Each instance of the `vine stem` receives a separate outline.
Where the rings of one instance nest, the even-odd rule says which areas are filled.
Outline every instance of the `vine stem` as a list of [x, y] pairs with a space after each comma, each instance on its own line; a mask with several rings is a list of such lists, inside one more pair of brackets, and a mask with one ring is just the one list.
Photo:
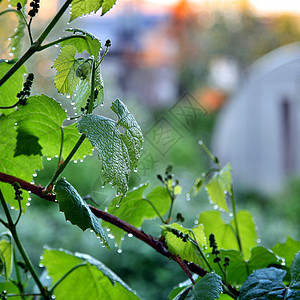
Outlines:
[[240, 235], [238, 224], [236, 208], [234, 196], [233, 186], [231, 183], [231, 198], [232, 210], [234, 219], [236, 235], [237, 240], [240, 252], [241, 252], [242, 256], [244, 256], [243, 251], [242, 244], [241, 240]]
[[163, 224], [165, 224], [165, 222], [163, 218], [155, 206], [150, 200], [146, 198], [141, 198], [144, 200], [149, 203], [156, 213], [157, 215], [160, 219]]
[[[159, 253], [164, 256], [173, 260], [179, 264], [182, 269], [187, 273], [187, 269], [183, 269], [187, 266], [188, 270], [188, 277], [191, 278], [191, 272], [195, 273], [202, 277], [209, 273], [204, 269], [197, 265], [193, 263], [181, 260], [179, 257], [169, 252], [169, 251], [164, 243], [158, 239], [157, 239], [152, 236], [147, 234], [143, 231], [138, 229], [130, 224], [120, 219], [115, 216], [108, 213], [90, 205], [89, 207], [94, 215], [99, 218], [109, 223], [114, 225], [128, 233], [130, 233], [137, 238], [147, 244]], [[57, 195], [51, 194], [43, 195], [42, 190], [43, 192], [44, 188], [24, 181], [20, 179], [7, 174], [0, 173], [0, 182], [4, 178], [7, 183], [13, 184], [14, 182], [18, 182], [22, 189], [30, 190], [34, 194], [45, 200], [57, 203], [55, 199]], [[239, 291], [227, 284], [227, 287], [233, 295], [237, 296], [239, 295]]]
[[60, 164], [57, 170], [49, 182], [46, 187], [43, 191], [43, 194], [45, 194], [49, 193], [52, 189], [53, 185], [57, 179], [64, 170], [80, 146], [83, 142], [86, 137], [87, 136], [83, 133], [80, 137], [76, 144], [73, 148], [72, 150], [62, 164]]
[[93, 110], [95, 97], [95, 70], [96, 72], [95, 61], [94, 56], [92, 56], [92, 60], [91, 75], [91, 85], [90, 100], [88, 108], [88, 114], [91, 114]]
[[39, 38], [35, 41], [23, 55], [8, 71], [0, 80], [0, 86], [1, 86], [19, 69], [35, 52], [39, 51], [39, 48], [48, 35], [59, 20], [70, 4], [71, 4], [72, 0], [67, 0], [63, 5], [61, 8], [45, 29], [41, 34]]
[[[21, 276], [19, 268], [17, 261], [17, 257], [15, 249], [13, 249], [13, 260], [16, 273], [17, 280], [16, 285], [18, 287], [20, 294], [23, 294], [24, 292], [24, 287], [22, 283]], [[25, 300], [24, 296], [19, 296], [23, 299], [21, 300]]]
[[42, 295], [45, 299], [50, 299], [49, 297], [49, 293], [42, 284], [32, 265], [32, 264], [22, 245], [17, 233], [15, 224], [14, 224], [12, 219], [8, 208], [1, 190], [0, 188], [0, 200], [6, 216], [8, 223], [8, 228], [10, 231], [13, 237], [15, 243], [28, 269], [32, 276], [40, 291]]

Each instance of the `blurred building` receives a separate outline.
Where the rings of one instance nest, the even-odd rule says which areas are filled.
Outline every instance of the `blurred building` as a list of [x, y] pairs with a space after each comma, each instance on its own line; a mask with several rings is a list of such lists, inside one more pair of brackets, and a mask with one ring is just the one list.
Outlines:
[[220, 114], [215, 129], [213, 141], [214, 152], [220, 159], [223, 166], [229, 161], [233, 167], [233, 174], [236, 185], [269, 193], [275, 192], [281, 189], [288, 178], [300, 174], [300, 43], [294, 43], [277, 49], [264, 56], [251, 66], [243, 83], [235, 95], [224, 107]]

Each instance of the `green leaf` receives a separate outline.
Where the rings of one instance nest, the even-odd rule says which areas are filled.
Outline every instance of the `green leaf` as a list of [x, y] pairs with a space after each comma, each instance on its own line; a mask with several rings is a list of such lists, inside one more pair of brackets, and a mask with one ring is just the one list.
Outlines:
[[[205, 234], [208, 240], [210, 234], [213, 233], [215, 236], [217, 244], [220, 249], [232, 249], [239, 250], [239, 246], [236, 238], [235, 231], [235, 225], [234, 220], [227, 224], [222, 219], [220, 211], [206, 211], [199, 216], [198, 222], [204, 225]], [[245, 258], [249, 260], [250, 252], [251, 248], [257, 245], [257, 237], [256, 228], [252, 217], [249, 211], [240, 211], [237, 215], [238, 224], [241, 238], [241, 242]]]
[[[256, 270], [267, 267], [274, 264], [280, 264], [281, 261], [279, 259], [271, 250], [258, 246], [251, 249], [251, 254], [249, 260], [245, 260], [242, 256], [239, 251], [233, 250], [221, 250], [219, 256], [221, 259], [221, 265], [223, 265], [225, 256], [230, 259], [229, 266], [227, 266], [227, 273], [226, 278], [228, 283], [232, 285], [237, 285], [242, 284], [251, 273]], [[215, 255], [209, 255], [208, 259], [211, 265], [219, 276], [224, 276], [217, 264], [213, 262]]]
[[121, 100], [117, 99], [112, 104], [111, 108], [117, 115], [119, 120], [118, 120], [117, 124], [121, 125], [122, 127], [126, 129], [124, 134], [121, 135], [121, 137], [126, 146], [127, 147], [131, 162], [131, 168], [134, 169], [137, 167], [138, 160], [140, 157], [140, 152], [142, 148], [143, 141], [143, 137], [141, 129], [139, 125], [132, 114], [128, 110], [127, 108]]
[[5, 232], [0, 235], [0, 275], [3, 274], [7, 280], [10, 276], [12, 272], [13, 260], [13, 249], [12, 238], [10, 234], [11, 233]]
[[300, 293], [300, 250], [295, 256], [295, 257], [291, 266], [291, 288], [298, 289]]
[[219, 299], [219, 294], [223, 291], [222, 286], [222, 281], [220, 276], [214, 273], [208, 273], [200, 280], [193, 286], [189, 287], [184, 290], [173, 299], [176, 300], [205, 300], [212, 300]]
[[[126, 107], [119, 99], [113, 102], [112, 108], [123, 120], [121, 119], [117, 122], [105, 117], [97, 115], [88, 115], [79, 120], [78, 129], [81, 133], [85, 133], [91, 143], [98, 151], [99, 157], [102, 163], [103, 175], [106, 183], [111, 182], [116, 187], [117, 193], [126, 194], [128, 187], [129, 176], [132, 170], [136, 167], [137, 161], [140, 155], [141, 146], [143, 139], [140, 127], [139, 126], [133, 117], [128, 111]], [[123, 135], [118, 129], [119, 124], [125, 128], [126, 130]]]
[[53, 282], [57, 282], [61, 278], [69, 271], [73, 268], [81, 264], [85, 264], [70, 273], [55, 289], [54, 292], [57, 300], [76, 299], [86, 299], [101, 300], [105, 299], [110, 300], [117, 300], [124, 299], [132, 300], [139, 299], [135, 292], [128, 287], [120, 278], [102, 263], [89, 255], [77, 253], [73, 254], [60, 250], [54, 250], [46, 249], [43, 254], [42, 262], [46, 267], [49, 275], [53, 278]]
[[292, 238], [288, 237], [287, 236], [287, 240], [284, 244], [278, 243], [272, 248], [272, 251], [279, 256], [285, 259], [285, 262], [287, 266], [291, 265], [291, 264], [296, 253], [299, 251], [300, 247], [300, 241], [293, 240]]
[[[12, 282], [7, 281], [5, 282], [1, 282], [0, 285], [0, 291], [4, 291], [4, 289], [7, 293], [8, 294], [19, 294], [20, 292], [16, 285]], [[25, 300], [18, 296], [14, 297], [11, 298], [14, 300]]]
[[72, 4], [72, 8], [70, 20], [68, 21], [71, 21], [78, 17], [86, 14], [90, 14], [92, 12], [96, 13], [102, 6], [102, 15], [103, 15], [111, 9], [116, 2], [116, 0], [73, 0]]
[[[170, 232], [170, 228], [173, 228], [185, 234], [189, 234], [189, 236], [194, 240], [194, 236], [190, 232], [190, 230], [183, 227], [180, 224], [174, 223], [173, 224], [167, 225], [162, 226], [163, 229], [167, 229], [163, 233], [166, 239], [167, 247], [168, 245], [168, 250], [172, 253], [180, 256], [182, 260], [186, 260], [189, 262], [193, 262], [198, 265], [203, 266], [203, 262], [192, 243], [188, 241], [183, 243], [182, 239], [176, 236]], [[195, 235], [200, 248], [204, 248], [207, 244], [202, 224], [192, 229]]]
[[88, 32], [81, 29], [71, 28], [69, 28], [65, 30], [65, 31], [74, 33], [73, 34], [73, 38], [72, 39], [68, 39], [61, 42], [61, 46], [63, 47], [67, 45], [72, 45], [76, 48], [78, 53], [82, 53], [82, 52], [86, 51], [91, 55], [92, 55], [96, 58], [98, 55], [101, 48], [101, 42], [93, 35]]
[[286, 274], [286, 271], [272, 267], [258, 270], [251, 274], [244, 283], [240, 290], [239, 300], [246, 300], [259, 299], [263, 300], [276, 299], [288, 299], [293, 300], [300, 299], [300, 290], [292, 287], [286, 287], [282, 282]]
[[209, 195], [210, 199], [214, 205], [216, 205], [221, 209], [225, 211], [230, 212], [227, 205], [226, 200], [226, 194], [232, 195], [231, 185], [232, 183], [231, 171], [232, 169], [230, 164], [227, 164], [222, 170], [218, 171], [206, 186], [208, 195]]
[[10, 3], [13, 7], [16, 7], [18, 2], [20, 2], [23, 7], [24, 7], [27, 2], [27, 0], [11, 0]]
[[[26, 69], [25, 69], [24, 65], [18, 69], [0, 88], [0, 106], [9, 106], [14, 105], [19, 99], [15, 96], [22, 90], [23, 86], [23, 74], [26, 73]], [[12, 61], [0, 60], [0, 78], [4, 76], [9, 70], [13, 65], [16, 61]], [[15, 110], [13, 109], [9, 109], [1, 110], [0, 108], [0, 113], [8, 114], [9, 113]]]
[[83, 231], [89, 228], [95, 232], [107, 246], [108, 242], [106, 235], [97, 218], [92, 212], [84, 200], [80, 196], [73, 186], [63, 179], [60, 179], [56, 184], [54, 190], [56, 194], [60, 209], [65, 215], [66, 220], [69, 220], [72, 224], [76, 225], [82, 229]]
[[54, 78], [55, 84], [58, 91], [60, 93], [72, 95], [76, 88], [78, 84], [80, 79], [76, 75], [76, 69], [83, 63], [83, 59], [76, 59], [75, 57], [77, 50], [74, 45], [67, 45], [62, 48], [60, 53], [54, 63], [53, 67], [56, 69], [57, 73]]
[[[123, 198], [120, 207], [118, 204], [120, 200], [119, 197], [114, 198], [108, 208], [108, 213], [112, 214], [138, 228], [142, 226], [143, 221], [153, 219], [158, 217], [155, 211], [151, 205], [144, 199], [143, 194], [145, 190], [148, 186], [148, 184], [143, 184], [138, 188], [134, 190], [127, 193], [127, 195]], [[162, 187], [157, 187], [151, 191], [145, 198], [151, 201], [155, 206], [160, 214], [163, 215], [167, 212], [170, 204], [170, 199], [166, 188]], [[111, 232], [115, 239], [115, 242], [120, 246], [121, 246], [123, 235], [124, 237], [125, 232], [121, 229], [109, 223], [105, 223], [105, 226], [109, 228]]]
[[[0, 133], [1, 131], [0, 140], [0, 172], [8, 174], [30, 182], [32, 181], [32, 174], [38, 169], [42, 169], [42, 160], [41, 156], [33, 155], [28, 156], [26, 155], [20, 155], [15, 158], [15, 151], [17, 140], [17, 132], [15, 126], [16, 120], [5, 118], [2, 116], [0, 119]], [[10, 206], [18, 208], [18, 203], [15, 199], [14, 188], [9, 184], [0, 182], [0, 187], [6, 201]], [[24, 199], [22, 202], [23, 211], [26, 207], [26, 201], [29, 196], [27, 192], [24, 190], [22, 195]]]
[[[37, 95], [28, 98], [26, 105], [20, 106], [18, 110], [10, 115], [8, 118], [15, 119], [18, 125], [18, 142], [15, 155], [26, 154], [42, 154], [52, 158], [60, 153], [61, 137], [62, 133], [61, 133], [63, 121], [67, 118], [66, 112], [62, 108], [55, 100], [44, 95]], [[74, 124], [64, 128], [64, 137], [63, 156], [65, 159], [80, 137], [80, 136]], [[92, 148], [88, 141], [85, 141], [73, 157], [72, 160], [80, 159], [92, 153]], [[26, 140], [29, 136], [31, 139]]]
[[117, 0], [103, 0], [102, 7], [102, 16], [110, 10], [115, 4]]
[[15, 58], [18, 58], [22, 49], [23, 44], [22, 41], [23, 37], [24, 37], [26, 25], [25, 21], [22, 16], [20, 12], [16, 13], [18, 20], [18, 25], [13, 35], [10, 37], [11, 41], [9, 47], [11, 48], [10, 52], [13, 53]]
[[91, 73], [92, 59], [77, 58], [76, 60], [75, 55], [86, 51], [95, 58], [95, 79], [94, 88], [98, 90], [98, 94], [94, 101], [94, 107], [95, 107], [102, 103], [104, 98], [103, 87], [103, 82], [100, 71], [100, 67], [101, 55], [100, 57], [101, 43], [97, 38], [89, 33], [80, 29], [75, 29], [71, 28], [66, 30], [75, 34], [72, 39], [68, 39], [61, 42], [61, 52], [54, 63], [53, 67], [55, 67], [57, 71], [55, 78], [55, 82], [58, 92], [69, 94], [76, 107], [76, 112], [79, 113], [83, 107], [85, 107], [91, 92]]

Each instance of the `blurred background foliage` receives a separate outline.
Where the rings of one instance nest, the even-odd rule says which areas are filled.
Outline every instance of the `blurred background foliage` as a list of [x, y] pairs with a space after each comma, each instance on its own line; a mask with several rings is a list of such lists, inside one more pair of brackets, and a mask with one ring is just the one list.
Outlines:
[[[145, 135], [145, 144], [138, 171], [131, 176], [130, 183], [131, 188], [149, 180], [151, 188], [160, 184], [155, 175], [163, 174], [168, 164], [173, 164], [175, 176], [180, 180], [183, 191], [176, 201], [174, 213], [181, 212], [185, 219], [184, 227], [192, 226], [200, 213], [207, 209], [212, 209], [204, 192], [189, 196], [189, 192], [195, 179], [212, 164], [197, 142], [201, 139], [210, 146], [215, 122], [226, 100], [235, 92], [247, 68], [256, 60], [273, 49], [292, 42], [299, 41], [300, 31], [299, 15], [290, 13], [267, 14], [255, 11], [249, 1], [231, 1], [218, 2], [214, 5], [197, 4], [187, 1], [174, 1], [169, 5], [160, 5], [146, 1], [133, 1], [119, 1], [114, 9], [103, 18], [95, 16], [79, 19], [67, 26], [82, 28], [91, 32], [104, 42], [108, 37], [113, 41], [109, 55], [105, 59], [102, 70], [105, 87], [105, 105], [97, 109], [97, 113], [112, 117], [109, 106], [116, 97], [120, 97], [136, 117]], [[140, 241], [126, 236], [120, 255], [111, 240], [111, 251], [101, 247], [98, 240], [89, 232], [82, 233], [78, 228], [64, 221], [63, 215], [59, 213], [57, 205], [45, 202], [33, 196], [31, 204], [20, 224], [20, 234], [31, 257], [37, 266], [43, 245], [91, 254], [111, 268], [145, 299], [166, 299], [173, 286], [185, 279], [185, 274], [173, 263], [166, 260]], [[238, 209], [247, 209], [254, 215], [262, 245], [270, 248], [278, 241], [283, 242], [288, 235], [299, 240], [300, 188], [300, 178], [291, 178], [281, 193], [265, 195], [255, 190], [245, 190], [235, 186]], [[82, 196], [90, 195], [103, 210], [115, 196], [110, 186], [103, 188], [99, 162], [95, 154], [81, 162], [71, 163], [63, 174]], [[27, 69], [35, 72], [34, 93], [44, 93], [60, 101], [72, 117], [73, 113], [69, 100], [56, 92], [53, 82], [54, 71], [51, 67], [60, 50], [54, 47], [36, 55], [28, 61]], [[8, 38], [13, 34], [17, 22], [13, 13], [0, 17], [0, 42], [3, 46], [0, 50], [1, 58], [10, 59]], [[34, 22], [34, 37], [38, 35], [63, 1], [41, 1], [41, 10]], [[48, 160], [44, 158], [44, 170], [38, 171], [34, 181], [44, 186], [56, 169], [57, 159]], [[147, 221], [143, 227], [144, 232], [159, 236], [159, 221]], [[65, 16], [48, 39], [50, 41], [62, 35], [69, 16]], [[0, 4], [1, 12], [10, 4], [4, 0]], [[24, 50], [29, 45], [24, 38]]]

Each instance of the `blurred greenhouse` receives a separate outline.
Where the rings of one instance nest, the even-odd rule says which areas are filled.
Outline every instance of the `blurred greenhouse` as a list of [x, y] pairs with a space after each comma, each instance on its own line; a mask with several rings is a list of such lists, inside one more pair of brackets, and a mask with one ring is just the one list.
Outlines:
[[[109, 108], [112, 101], [119, 97], [127, 105], [138, 121], [144, 133], [145, 141], [138, 169], [130, 178], [130, 188], [148, 181], [152, 187], [160, 184], [156, 174], [163, 174], [169, 164], [174, 165], [174, 173], [182, 187], [182, 193], [175, 204], [175, 212], [180, 211], [185, 219], [184, 226], [192, 226], [198, 216], [194, 215], [195, 209], [205, 210], [210, 207], [206, 193], [189, 194], [195, 179], [211, 165], [210, 159], [199, 145], [199, 139], [220, 157], [223, 167], [234, 156], [240, 159], [232, 162], [234, 175], [242, 169], [234, 182], [238, 209], [248, 209], [253, 215], [260, 230], [259, 234], [265, 246], [272, 247], [277, 240], [283, 242], [288, 236], [300, 240], [300, 164], [299, 160], [300, 116], [299, 88], [300, 56], [299, 44], [289, 45], [300, 41], [300, 11], [271, 11], [273, 2], [269, 2], [269, 11], [261, 10], [256, 1], [234, 0], [190, 1], [186, 0], [168, 1], [118, 0], [116, 7], [103, 18], [93, 15], [75, 20], [68, 26], [83, 29], [90, 32], [102, 41], [111, 40], [112, 46], [103, 63], [102, 75], [104, 82], [105, 103], [97, 109], [98, 113], [112, 115]], [[91, 239], [89, 232], [82, 233], [78, 228], [64, 223], [64, 218], [55, 205], [44, 203], [36, 197], [32, 197], [31, 205], [22, 221], [24, 225], [20, 231], [32, 258], [41, 256], [43, 245], [87, 253], [104, 262], [122, 278], [145, 299], [167, 299], [168, 293], [180, 280], [185, 280], [185, 274], [166, 259], [154, 254], [152, 249], [133, 238], [125, 237], [121, 253], [117, 254], [113, 239], [111, 252], [102, 248], [97, 239]], [[69, 165], [64, 174], [70, 183], [76, 186], [80, 194], [97, 203], [101, 209], [105, 209], [116, 194], [110, 185], [104, 187], [98, 160], [95, 155]], [[33, 93], [41, 93], [41, 85], [48, 96], [59, 99], [71, 118], [76, 117], [68, 100], [57, 92], [53, 82], [55, 72], [50, 63], [59, 53], [59, 48], [52, 48], [29, 60], [27, 69], [37, 65]], [[259, 73], [265, 60], [276, 51], [284, 51], [285, 47], [297, 47], [295, 51], [282, 54], [292, 69], [284, 70], [289, 77], [281, 73], [280, 55], [268, 59], [268, 72], [278, 72], [281, 76], [262, 92], [260, 84], [266, 74]], [[44, 1], [34, 27], [37, 35], [42, 24], [46, 24], [63, 1]], [[44, 158], [44, 170], [37, 171], [35, 183], [45, 185], [56, 168], [57, 159], [48, 160]], [[254, 76], [258, 86], [249, 97], [240, 97], [241, 92]], [[15, 31], [10, 24], [10, 32], [3, 31], [5, 20], [0, 18], [0, 42], [6, 41]], [[159, 235], [158, 228], [149, 220], [143, 228], [145, 232]], [[7, 49], [0, 49], [1, 58], [10, 58]], [[274, 93], [281, 98], [280, 103], [274, 110]], [[10, 3], [5, 0], [0, 2], [1, 12]], [[49, 41], [62, 34], [58, 30], [50, 35]], [[269, 140], [278, 133], [275, 149]], [[116, 259], [116, 255], [123, 256], [122, 263]], [[242, 109], [232, 108], [234, 100], [237, 108], [244, 104]], [[284, 165], [274, 170], [276, 163]], [[61, 23], [67, 23], [68, 16]]]

